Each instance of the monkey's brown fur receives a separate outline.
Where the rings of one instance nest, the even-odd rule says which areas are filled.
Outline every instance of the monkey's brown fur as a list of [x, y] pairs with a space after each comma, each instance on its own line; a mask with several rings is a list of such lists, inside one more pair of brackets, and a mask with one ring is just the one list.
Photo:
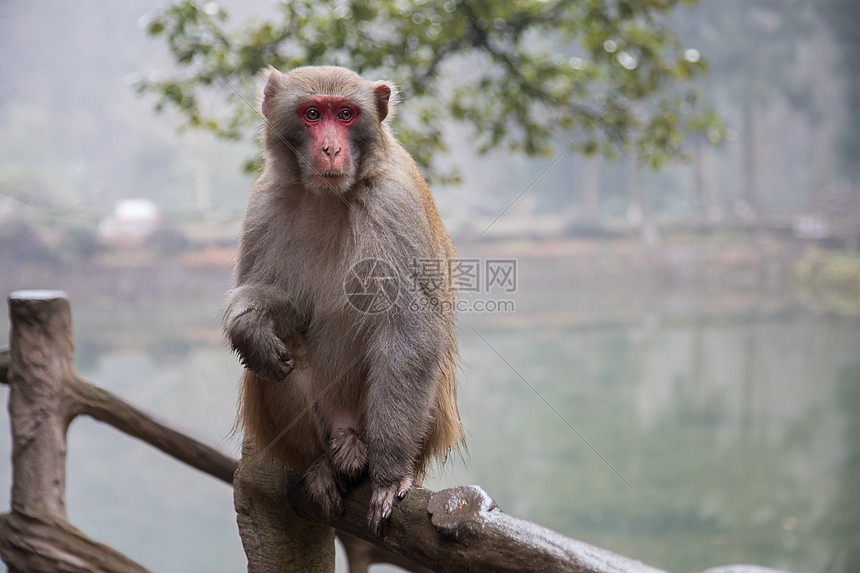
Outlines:
[[[245, 365], [238, 422], [248, 438], [292, 468], [304, 470], [307, 490], [328, 511], [342, 511], [341, 494], [349, 482], [368, 471], [373, 489], [368, 525], [377, 531], [391, 512], [395, 497], [402, 497], [432, 459], [443, 459], [463, 441], [456, 401], [456, 348], [452, 314], [455, 295], [450, 275], [428, 276], [419, 269], [429, 261], [444, 271], [457, 254], [439, 218], [430, 192], [411, 157], [395, 139], [387, 123], [394, 106], [392, 87], [384, 82], [370, 82], [343, 68], [307, 67], [284, 74], [272, 69], [266, 72], [262, 106], [266, 121], [262, 134], [264, 168], [250, 195], [225, 321], [225, 333]], [[391, 306], [379, 312], [362, 312], [349, 302], [344, 285], [368, 284], [382, 289], [380, 280], [348, 282], [353, 265], [369, 258], [385, 262], [400, 290]], [[308, 102], [346, 106], [356, 117], [344, 128], [346, 115], [338, 115], [329, 128], [317, 128], [317, 113], [301, 114]], [[348, 158], [343, 167], [321, 170], [320, 165], [333, 164], [342, 143]]]

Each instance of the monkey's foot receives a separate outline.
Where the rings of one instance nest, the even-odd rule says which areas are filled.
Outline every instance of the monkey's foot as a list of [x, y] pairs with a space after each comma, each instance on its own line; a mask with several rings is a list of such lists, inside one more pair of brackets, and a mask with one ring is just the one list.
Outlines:
[[338, 515], [342, 515], [344, 510], [342, 497], [340, 492], [346, 490], [346, 484], [337, 484], [336, 477], [326, 454], [315, 460], [307, 470], [304, 475], [305, 486], [311, 498], [321, 505], [326, 518], [330, 518], [332, 512]]
[[352, 480], [357, 478], [367, 469], [367, 446], [353, 429], [339, 430], [329, 442], [331, 461], [334, 471]]
[[386, 520], [391, 516], [395, 500], [401, 500], [407, 495], [413, 484], [413, 476], [409, 475], [397, 482], [388, 486], [373, 486], [368, 519], [368, 526], [376, 535], [380, 535], [383, 523]]

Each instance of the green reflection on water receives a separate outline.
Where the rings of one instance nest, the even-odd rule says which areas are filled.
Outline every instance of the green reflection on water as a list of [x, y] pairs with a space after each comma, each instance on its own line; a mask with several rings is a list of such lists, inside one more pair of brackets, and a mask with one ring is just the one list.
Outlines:
[[[741, 562], [818, 572], [837, 560], [847, 563], [836, 571], [855, 571], [841, 555], [847, 551], [856, 560], [860, 504], [857, 451], [860, 403], [860, 322], [795, 314], [776, 318], [750, 316], [732, 321], [696, 320], [675, 324], [644, 323], [612, 328], [563, 329], [533, 333], [481, 333], [494, 349], [462, 328], [463, 355], [467, 357], [461, 401], [464, 420], [471, 436], [468, 468], [458, 468], [443, 483], [466, 481], [481, 483], [505, 510], [670, 571], [699, 571], [709, 566]], [[606, 459], [605, 463], [495, 355], [496, 350]], [[637, 490], [633, 492], [613, 472], [607, 461]]]
[[[860, 571], [860, 321], [797, 312], [769, 316], [751, 312], [729, 318], [691, 315], [663, 322], [659, 316], [578, 327], [533, 327], [506, 330], [477, 325], [481, 338], [465, 325], [474, 317], [461, 317], [460, 339], [463, 357], [460, 402], [469, 448], [465, 462], [456, 459], [427, 486], [436, 488], [465, 482], [482, 484], [505, 511], [673, 572], [700, 571], [710, 566], [742, 562], [803, 571]], [[112, 545], [155, 570], [235, 570], [243, 565], [228, 488], [92, 421], [75, 423], [70, 434], [69, 503], [71, 520], [91, 536]], [[202, 306], [106, 313], [75, 307], [79, 371], [88, 378], [233, 453], [237, 443], [226, 439], [232, 425], [238, 367], [218, 335], [218, 313]], [[606, 460], [602, 460], [495, 353], [499, 352]], [[0, 452], [1, 492], [8, 492], [8, 433]], [[619, 471], [637, 492], [620, 481], [606, 462]]]

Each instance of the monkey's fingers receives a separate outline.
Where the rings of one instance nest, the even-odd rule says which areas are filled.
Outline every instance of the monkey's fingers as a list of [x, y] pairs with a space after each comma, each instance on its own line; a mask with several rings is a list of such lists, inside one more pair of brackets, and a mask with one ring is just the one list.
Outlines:
[[261, 362], [244, 361], [243, 364], [262, 379], [274, 382], [281, 382], [294, 370], [294, 361], [290, 358], [285, 358], [276, 355], [273, 359]]
[[295, 365], [290, 352], [286, 346], [280, 338], [274, 337], [274, 346], [272, 353], [274, 359], [269, 361], [268, 367], [274, 375], [271, 379], [279, 382], [284, 380], [294, 369]]
[[278, 355], [277, 359], [279, 367], [277, 369], [279, 376], [278, 381], [282, 381], [294, 370], [295, 366], [294, 360], [288, 356]]
[[253, 364], [251, 367], [258, 375], [268, 380], [276, 382], [281, 382], [294, 370], [295, 364], [290, 352], [280, 339], [273, 337], [272, 345], [267, 351], [267, 355], [265, 359], [261, 360], [259, 364], [259, 371], [254, 369]]

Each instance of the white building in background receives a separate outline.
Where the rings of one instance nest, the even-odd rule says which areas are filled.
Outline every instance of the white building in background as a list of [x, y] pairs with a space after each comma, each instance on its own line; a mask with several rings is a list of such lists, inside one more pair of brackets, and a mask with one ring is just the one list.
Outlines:
[[153, 200], [141, 198], [134, 198], [120, 201], [111, 213], [100, 221], [98, 229], [99, 238], [106, 242], [140, 241], [145, 239], [161, 226], [162, 219], [160, 210]]

